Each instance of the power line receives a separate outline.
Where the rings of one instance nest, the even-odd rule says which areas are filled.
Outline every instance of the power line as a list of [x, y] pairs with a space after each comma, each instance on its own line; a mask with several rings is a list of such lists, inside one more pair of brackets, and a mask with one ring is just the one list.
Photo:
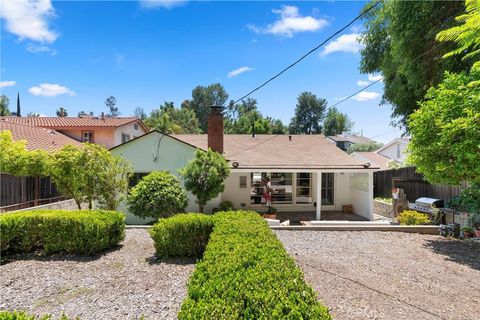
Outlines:
[[235, 104], [251, 95], [253, 93], [264, 87], [266, 85], [277, 78], [291, 68], [303, 60], [308, 56], [319, 49], [321, 47], [326, 44], [326, 43], [349, 27], [356, 21], [374, 8], [384, 0], [379, 0], [373, 5], [367, 9], [362, 12], [361, 14], [356, 17], [343, 27], [337, 31], [332, 35], [326, 39], [321, 43], [309, 51], [301, 57], [291, 64], [269, 79], [234, 102]]

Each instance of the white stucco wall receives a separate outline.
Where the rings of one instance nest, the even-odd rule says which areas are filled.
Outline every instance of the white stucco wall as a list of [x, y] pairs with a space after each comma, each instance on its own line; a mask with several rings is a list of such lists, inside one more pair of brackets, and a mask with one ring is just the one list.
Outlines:
[[[184, 167], [190, 160], [194, 158], [196, 148], [166, 135], [161, 134], [157, 132], [153, 132], [127, 144], [121, 145], [111, 150], [112, 154], [119, 155], [132, 163], [133, 171], [137, 173], [148, 173], [152, 171], [167, 171], [178, 177], [181, 183], [183, 184], [178, 172], [179, 169]], [[126, 224], [148, 224], [152, 219], [141, 219], [131, 214], [128, 210], [125, 202], [119, 206], [118, 210], [127, 214]], [[185, 211], [198, 212], [198, 206], [195, 201], [195, 197], [188, 191], [188, 196], [189, 204]], [[208, 202], [205, 208], [205, 212], [211, 212], [212, 209], [219, 206], [220, 202], [220, 196]]]
[[130, 137], [129, 141], [137, 137], [144, 135], [146, 132], [142, 126], [138, 123], [138, 130], [135, 129], [135, 123], [130, 123], [116, 128], [114, 135], [114, 145], [116, 146], [121, 144], [122, 142], [122, 133], [128, 134]]
[[369, 173], [352, 173], [349, 175], [350, 181], [349, 185], [351, 200], [353, 207], [353, 211], [357, 214], [362, 216], [370, 220], [373, 220], [373, 186], [369, 180]]
[[[405, 160], [406, 156], [406, 151], [408, 144], [404, 141], [396, 141], [396, 142], [382, 150], [378, 152], [380, 154], [390, 159], [392, 159], [399, 162], [403, 162]], [[400, 157], [397, 156], [397, 146], [399, 146], [400, 150]]]

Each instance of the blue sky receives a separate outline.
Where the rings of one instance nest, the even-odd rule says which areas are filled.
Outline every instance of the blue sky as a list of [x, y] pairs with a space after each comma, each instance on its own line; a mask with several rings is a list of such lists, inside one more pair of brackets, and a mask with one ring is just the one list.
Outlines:
[[[318, 44], [357, 15], [365, 2], [359, 1], [322, 1], [314, 2], [252, 1], [236, 2], [162, 1], [80, 2], [39, 0], [34, 5], [26, 0], [2, 3], [0, 91], [10, 98], [11, 110], [15, 107], [16, 95], [20, 91], [22, 113], [35, 112], [46, 115], [55, 115], [55, 111], [62, 106], [74, 117], [81, 110], [92, 111], [96, 114], [106, 110], [104, 102], [109, 95], [115, 96], [122, 115], [131, 115], [136, 106], [141, 107], [148, 113], [165, 101], [173, 101], [178, 107], [184, 99], [190, 98], [193, 87], [219, 82], [224, 86], [232, 99], [237, 99]], [[358, 70], [360, 57], [356, 38], [362, 26], [358, 23], [275, 81], [251, 96], [259, 101], [259, 110], [265, 115], [279, 118], [288, 123], [293, 114], [297, 96], [303, 91], [311, 91], [319, 97], [326, 98], [331, 105], [354, 92], [374, 79], [376, 75], [361, 75]], [[390, 106], [379, 106], [382, 82], [337, 107], [355, 122], [354, 130], [384, 142], [399, 136], [401, 132], [390, 126]]]

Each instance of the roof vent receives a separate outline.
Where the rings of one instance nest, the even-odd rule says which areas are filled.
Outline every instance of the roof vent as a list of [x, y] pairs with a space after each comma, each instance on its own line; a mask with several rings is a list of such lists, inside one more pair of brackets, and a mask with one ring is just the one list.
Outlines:
[[290, 142], [291, 140], [292, 142], [292, 135], [289, 135], [288, 137]]
[[370, 162], [367, 162], [363, 163], [363, 165], [364, 168], [368, 168], [372, 165], [371, 164]]

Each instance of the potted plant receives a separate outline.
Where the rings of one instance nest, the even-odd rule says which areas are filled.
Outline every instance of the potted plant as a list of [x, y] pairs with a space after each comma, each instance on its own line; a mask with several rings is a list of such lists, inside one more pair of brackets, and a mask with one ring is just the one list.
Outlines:
[[475, 233], [476, 237], [480, 237], [480, 214], [475, 212], [476, 213], [471, 213], [469, 219], [468, 218], [468, 223], [475, 231]]
[[264, 214], [263, 215], [264, 218], [269, 219], [277, 219], [277, 209], [274, 207], [270, 205], [268, 205], [266, 210]]
[[464, 227], [461, 229], [463, 233], [464, 238], [472, 238], [474, 234], [474, 230], [473, 228], [466, 226], [468, 227]]

